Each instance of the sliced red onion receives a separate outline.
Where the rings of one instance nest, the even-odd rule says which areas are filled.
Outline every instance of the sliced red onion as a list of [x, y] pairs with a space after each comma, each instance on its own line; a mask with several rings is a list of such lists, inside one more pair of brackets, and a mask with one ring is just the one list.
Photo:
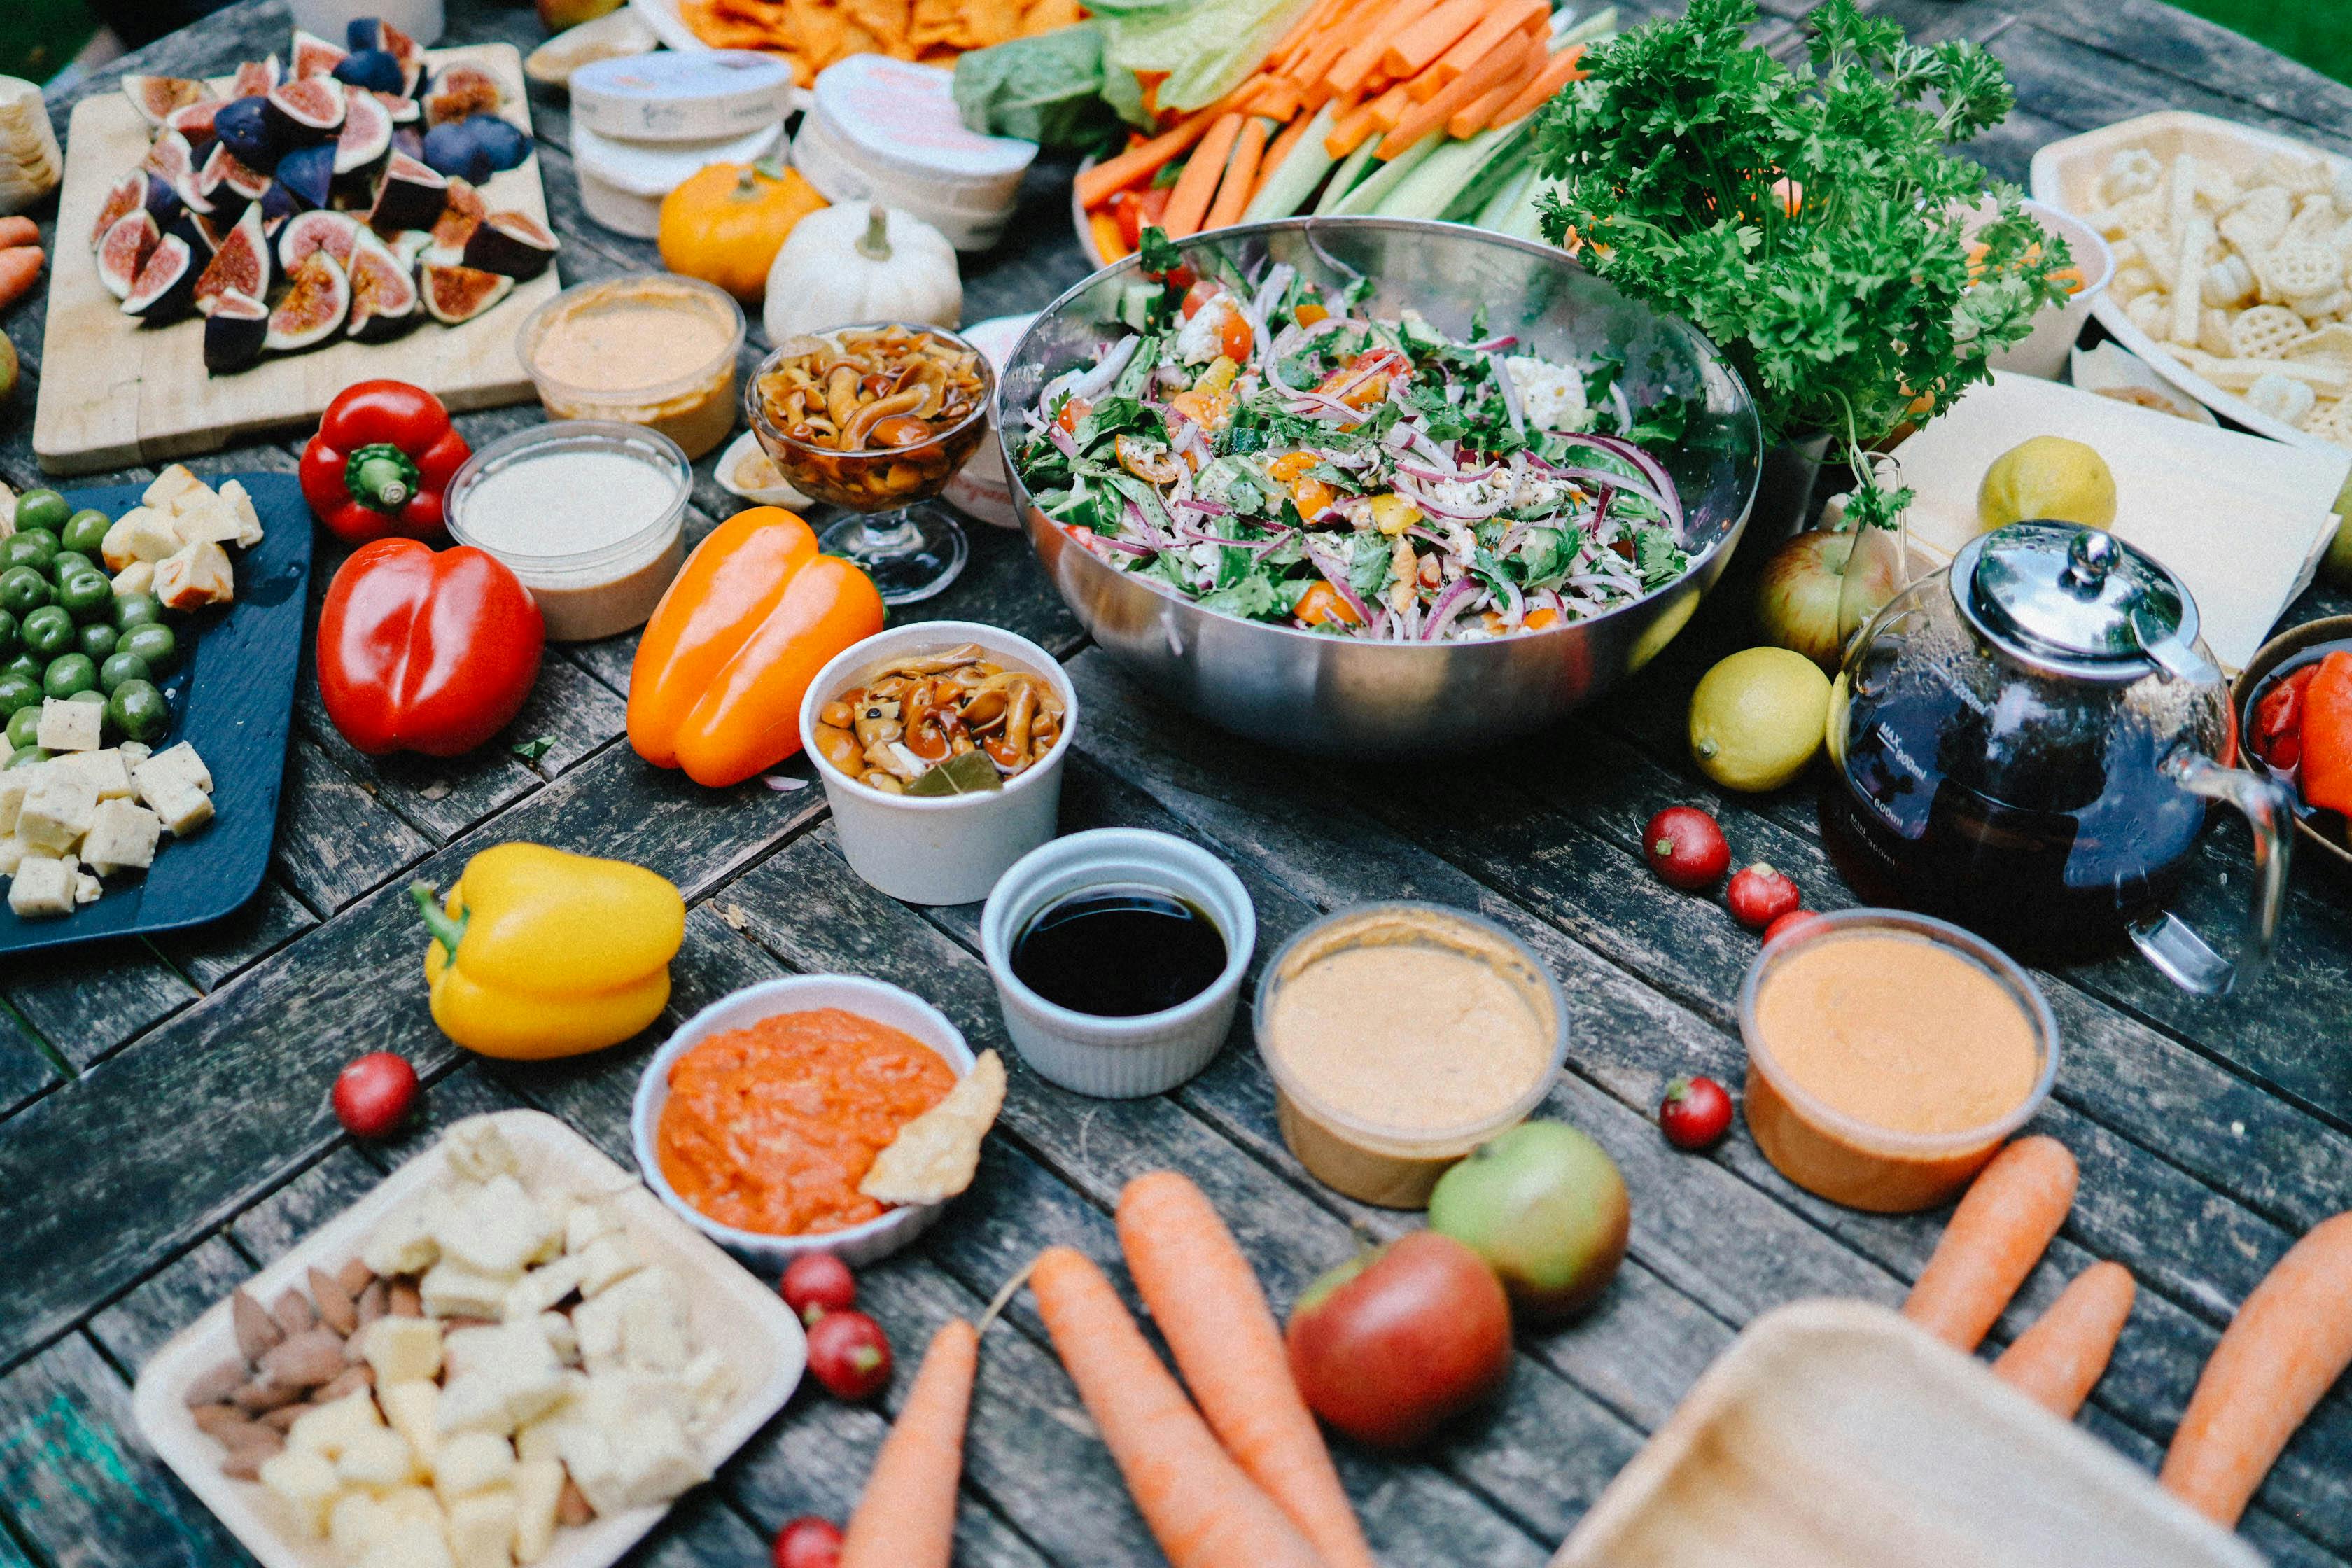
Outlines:
[[1526, 437], [1526, 418], [1516, 386], [1501, 360], [1489, 353], [1486, 358], [1498, 386], [1513, 432], [1522, 439]]
[[1408, 536], [1421, 539], [1438, 548], [1442, 552], [1451, 553], [1451, 547], [1447, 541], [1431, 531], [1415, 526], [1408, 528], [1405, 532]]
[[1267, 318], [1275, 302], [1278, 300], [1295, 275], [1295, 269], [1286, 263], [1276, 263], [1265, 274], [1252, 299], [1251, 305], [1261, 322]]
[[1446, 587], [1431, 607], [1427, 620], [1420, 630], [1419, 640], [1425, 642], [1439, 641], [1454, 620], [1463, 612], [1478, 588], [1476, 580], [1466, 574]]
[[1097, 533], [1087, 542], [1089, 547], [1097, 545], [1129, 556], [1141, 557], [1157, 553], [1150, 546], [1114, 538]]
[[1513, 522], [1507, 530], [1496, 547], [1495, 553], [1497, 559], [1507, 558], [1525, 538], [1534, 524], [1528, 521], [1523, 520]]
[[1567, 613], [1565, 604], [1559, 593], [1553, 589], [1541, 589], [1529, 595], [1530, 606], [1539, 608], [1549, 608], [1565, 617]]
[[1312, 415], [1318, 418], [1338, 419], [1360, 425], [1365, 417], [1364, 412], [1318, 393], [1301, 392], [1293, 395], [1293, 401], [1286, 406], [1289, 412], [1298, 415]]
[[1144, 510], [1131, 497], [1124, 497], [1124, 517], [1129, 525], [1155, 552], [1168, 549], [1168, 542]]
[[1423, 623], [1424, 612], [1416, 597], [1398, 616], [1397, 640], [1419, 641], [1421, 628]]
[[1518, 341], [1515, 335], [1507, 334], [1466, 345], [1466, 352], [1487, 353], [1516, 346]]
[[1501, 613], [1507, 628], [1517, 626], [1523, 621], [1525, 614], [1525, 600], [1521, 591], [1506, 574], [1496, 579], [1501, 583], [1506, 597]]
[[1685, 515], [1674, 481], [1654, 458], [1633, 442], [1595, 434], [1580, 434], [1569, 437], [1573, 442], [1593, 446], [1632, 463], [1650, 482], [1655, 493], [1646, 498], [1658, 507], [1669, 528], [1680, 538], [1685, 531]]
[[1361, 634], [1369, 639], [1381, 639], [1386, 632], [1391, 614], [1390, 607], [1384, 600], [1374, 604], [1372, 616]]
[[1231, 508], [1223, 504], [1206, 500], [1194, 497], [1186, 497], [1176, 500], [1173, 504], [1176, 510], [1186, 510], [1211, 515], [1230, 515]]
[[1397, 491], [1430, 515], [1455, 521], [1480, 521], [1498, 514], [1510, 504], [1510, 497], [1506, 494], [1486, 503], [1462, 504], [1435, 500], [1415, 487], [1407, 485], [1401, 477], [1396, 485]]
[[1493, 478], [1500, 469], [1491, 467], [1475, 472], [1445, 471], [1420, 465], [1400, 463], [1395, 465], [1395, 471], [1414, 479], [1429, 482], [1477, 482]]
[[1129, 336], [1121, 339], [1108, 351], [1101, 362], [1082, 375], [1071, 387], [1069, 395], [1076, 398], [1090, 400], [1098, 393], [1114, 384], [1138, 351], [1142, 341], [1139, 336]]
[[1080, 453], [1072, 436], [1055, 419], [1045, 426], [1048, 439], [1065, 457], [1074, 462], [1080, 458]]
[[1369, 609], [1346, 579], [1344, 566], [1339, 566], [1313, 543], [1306, 545], [1307, 556], [1355, 615], [1359, 625], [1368, 625], [1370, 619]]

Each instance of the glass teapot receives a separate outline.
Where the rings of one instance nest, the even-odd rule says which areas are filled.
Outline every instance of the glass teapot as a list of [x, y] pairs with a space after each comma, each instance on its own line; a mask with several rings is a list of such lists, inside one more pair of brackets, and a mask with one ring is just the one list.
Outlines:
[[[1849, 651], [1829, 719], [1832, 772], [1821, 797], [1824, 839], [1849, 881], [1870, 899], [1939, 913], [2038, 957], [2086, 953], [2112, 942], [2119, 928], [2161, 973], [2192, 993], [2219, 994], [2268, 958], [2285, 894], [2292, 801], [2281, 784], [2222, 763], [2235, 748], [2228, 683], [2198, 638], [2198, 607], [2179, 580], [2155, 560], [2100, 530], [2039, 521], [2010, 525], [1973, 539], [1945, 570], [1909, 584], [1882, 609]], [[2252, 827], [2256, 876], [2243, 948], [2234, 966], [2165, 907], [2180, 885], [2211, 803], [2239, 809]]]

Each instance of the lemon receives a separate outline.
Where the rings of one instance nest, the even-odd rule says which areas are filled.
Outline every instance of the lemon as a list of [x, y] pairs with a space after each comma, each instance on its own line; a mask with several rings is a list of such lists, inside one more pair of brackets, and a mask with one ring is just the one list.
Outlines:
[[2065, 521], [2104, 529], [2111, 526], [2116, 511], [2116, 493], [2111, 470], [2097, 452], [2086, 444], [2060, 437], [2042, 436], [2027, 440], [2000, 456], [1988, 468], [1979, 488], [1978, 501], [1980, 527], [1987, 531], [2017, 521], [2033, 520]]
[[1736, 653], [1717, 663], [1699, 680], [1690, 702], [1688, 727], [1693, 757], [1703, 773], [1717, 785], [1745, 793], [1778, 789], [1795, 779], [1823, 744], [1832, 689], [1830, 679], [1807, 657], [1780, 647], [1760, 647]]
[[1832, 682], [1831, 696], [1827, 705], [1825, 744], [1832, 763], [1842, 770], [1845, 764], [1845, 732], [1849, 701], [1849, 689], [1845, 673], [1842, 669]]

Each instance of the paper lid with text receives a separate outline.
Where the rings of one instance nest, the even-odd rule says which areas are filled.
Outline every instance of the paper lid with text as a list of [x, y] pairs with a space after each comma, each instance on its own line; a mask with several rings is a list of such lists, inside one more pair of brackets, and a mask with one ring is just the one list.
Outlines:
[[692, 53], [663, 52], [594, 61], [572, 73], [570, 88], [574, 121], [604, 135], [629, 140], [669, 142], [737, 136], [782, 121], [792, 102], [794, 78], [790, 65], [774, 57], [750, 51], [721, 50]]
[[964, 125], [952, 96], [952, 72], [942, 68], [868, 54], [847, 57], [819, 73], [814, 89], [814, 113], [824, 118], [833, 134], [858, 156], [921, 177], [947, 177], [989, 182], [1016, 181], [1038, 153], [1036, 142], [975, 133]]

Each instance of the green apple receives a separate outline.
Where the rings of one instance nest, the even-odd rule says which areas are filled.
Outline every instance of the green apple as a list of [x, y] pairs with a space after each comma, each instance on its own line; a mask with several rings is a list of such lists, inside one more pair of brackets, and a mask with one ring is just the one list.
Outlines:
[[1625, 1184], [1613, 1161], [1591, 1136], [1557, 1121], [1528, 1121], [1481, 1146], [1443, 1175], [1431, 1196], [1430, 1227], [1465, 1243], [1496, 1270], [1519, 1315], [1535, 1321], [1556, 1321], [1584, 1309], [1604, 1289], [1622, 1263], [1630, 1230], [1630, 1203]]

